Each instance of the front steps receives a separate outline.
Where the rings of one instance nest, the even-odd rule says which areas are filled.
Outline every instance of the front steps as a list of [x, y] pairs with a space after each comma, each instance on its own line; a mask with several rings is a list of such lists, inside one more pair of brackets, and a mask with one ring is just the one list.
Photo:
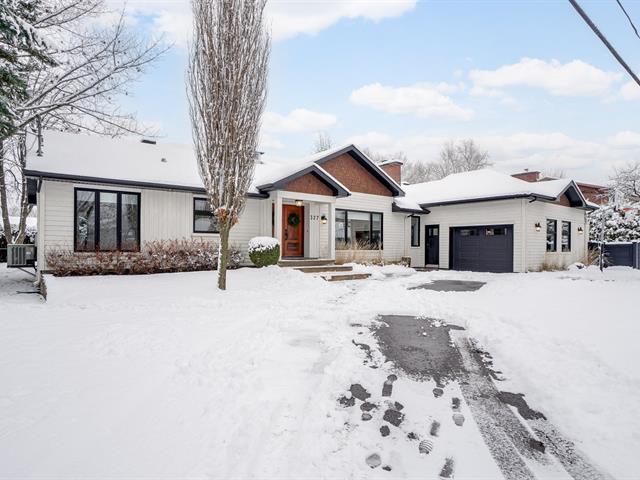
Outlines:
[[335, 261], [328, 259], [281, 259], [278, 264], [282, 267], [291, 267], [304, 273], [313, 274], [331, 282], [339, 281], [360, 280], [369, 278], [371, 274], [365, 273], [353, 273], [353, 266], [335, 265]]

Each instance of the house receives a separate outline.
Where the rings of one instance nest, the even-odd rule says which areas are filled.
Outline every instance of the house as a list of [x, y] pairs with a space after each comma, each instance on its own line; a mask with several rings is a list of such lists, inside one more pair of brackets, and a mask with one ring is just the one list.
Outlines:
[[[244, 211], [230, 235], [230, 242], [239, 246], [247, 263], [246, 247], [250, 237], [268, 235], [280, 239], [283, 257], [344, 260], [356, 242], [362, 254], [393, 262], [409, 256], [413, 266], [504, 272], [536, 270], [546, 263], [568, 264], [583, 259], [586, 249], [586, 213], [590, 207], [572, 180], [529, 183], [498, 172], [484, 170], [453, 175], [436, 182], [401, 186], [401, 162], [374, 163], [353, 144], [322, 152], [297, 162], [281, 163], [258, 160]], [[26, 173], [38, 215], [38, 264], [41, 271], [46, 271], [45, 251], [64, 248], [89, 255], [98, 250], [136, 251], [148, 241], [186, 238], [217, 241], [216, 221], [210, 212], [191, 147], [146, 140], [118, 139], [46, 131], [42, 156], [29, 155]]]
[[[576, 182], [577, 187], [578, 186], [586, 200], [596, 205], [604, 205], [608, 203], [609, 199], [609, 189], [605, 186], [581, 182]], [[529, 182], [536, 182], [552, 180], [556, 180], [556, 178], [544, 176], [538, 171], [530, 171], [526, 170], [523, 172], [512, 174], [513, 177]]]

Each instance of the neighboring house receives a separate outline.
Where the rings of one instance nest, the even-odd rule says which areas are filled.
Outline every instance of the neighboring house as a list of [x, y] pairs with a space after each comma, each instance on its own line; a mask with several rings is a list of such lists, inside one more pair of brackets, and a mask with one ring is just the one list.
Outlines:
[[[609, 201], [609, 189], [605, 186], [580, 182], [576, 182], [576, 184], [579, 188], [587, 201], [597, 205], [606, 205]], [[556, 178], [544, 176], [538, 171], [526, 171], [514, 174], [511, 176], [529, 182], [539, 182], [543, 181], [556, 180]]]
[[[284, 164], [258, 162], [245, 209], [230, 236], [230, 242], [239, 246], [249, 264], [245, 249], [250, 238], [264, 234], [280, 239], [283, 257], [341, 260], [348, 257], [350, 247], [357, 242], [361, 255], [393, 261], [410, 256], [413, 265], [486, 271], [523, 271], [539, 269], [544, 263], [567, 264], [583, 259], [586, 249], [586, 211], [590, 208], [574, 182], [563, 180], [531, 184], [494, 171], [480, 171], [454, 175], [439, 181], [401, 187], [401, 162], [376, 165], [353, 144], [323, 152], [301, 161]], [[98, 250], [136, 251], [148, 241], [187, 238], [217, 241], [216, 222], [209, 208], [192, 149], [186, 146], [52, 132], [45, 133], [43, 156], [29, 156], [26, 174], [38, 205], [38, 266], [46, 271], [45, 252], [51, 249], [70, 249], [89, 254]]]

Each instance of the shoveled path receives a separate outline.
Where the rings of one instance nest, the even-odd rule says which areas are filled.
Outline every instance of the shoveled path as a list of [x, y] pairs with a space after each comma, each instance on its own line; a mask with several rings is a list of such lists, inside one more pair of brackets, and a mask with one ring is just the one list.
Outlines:
[[543, 478], [564, 478], [578, 480], [603, 480], [611, 477], [600, 472], [579, 452], [574, 443], [563, 436], [541, 413], [530, 409], [522, 395], [499, 391], [494, 380], [496, 376], [487, 362], [488, 354], [477, 350], [462, 327], [445, 325], [433, 319], [391, 315], [380, 317], [381, 324], [374, 332], [379, 342], [382, 353], [401, 370], [414, 379], [435, 380], [440, 386], [456, 381], [492, 456], [507, 480], [517, 480]]

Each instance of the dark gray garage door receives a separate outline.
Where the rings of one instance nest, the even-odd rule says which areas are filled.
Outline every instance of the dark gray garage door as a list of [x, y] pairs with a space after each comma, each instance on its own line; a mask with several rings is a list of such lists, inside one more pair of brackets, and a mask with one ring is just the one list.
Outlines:
[[513, 272], [513, 225], [488, 225], [486, 226], [461, 227], [451, 228], [451, 247], [450, 256], [452, 269], [457, 270], [496, 272]]

